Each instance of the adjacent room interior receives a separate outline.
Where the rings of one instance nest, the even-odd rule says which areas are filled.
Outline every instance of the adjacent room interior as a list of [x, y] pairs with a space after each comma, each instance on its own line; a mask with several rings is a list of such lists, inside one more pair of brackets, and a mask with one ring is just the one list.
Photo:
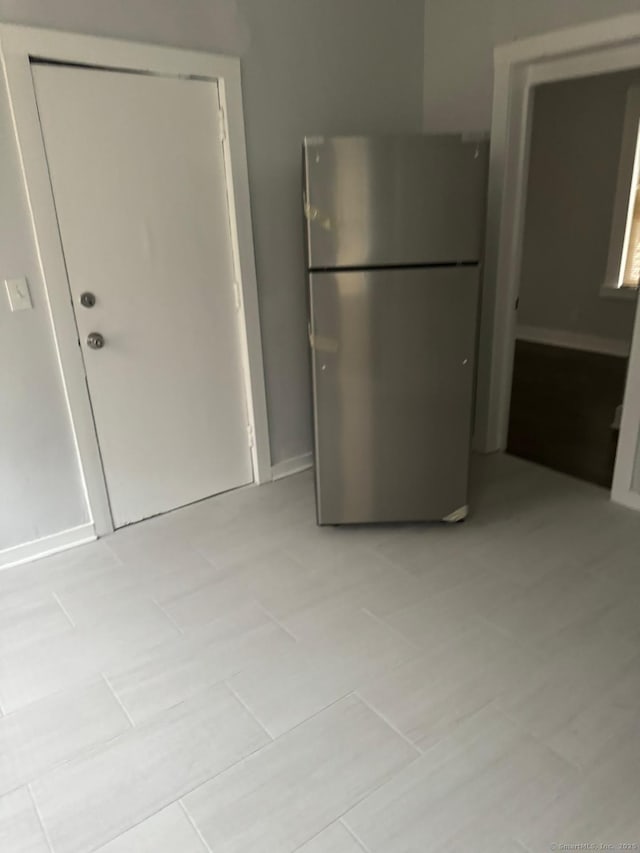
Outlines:
[[0, 260], [0, 851], [10, 853], [442, 853], [640, 848], [638, 797], [640, 694], [640, 319], [637, 314], [640, 20], [637, 0], [521, 3], [514, 0], [140, 0], [132, 2], [0, 0]]
[[639, 271], [634, 266], [638, 243], [637, 227], [632, 224], [626, 258], [622, 261], [625, 289], [607, 287], [609, 255], [612, 250], [612, 221], [616, 203], [628, 209], [630, 192], [617, 199], [618, 176], [625, 126], [635, 136], [637, 149], [638, 121], [625, 121], [629, 100], [640, 83], [640, 71], [634, 70], [540, 85], [535, 90], [530, 148], [516, 346], [508, 444], [510, 453], [611, 489], [636, 306]]

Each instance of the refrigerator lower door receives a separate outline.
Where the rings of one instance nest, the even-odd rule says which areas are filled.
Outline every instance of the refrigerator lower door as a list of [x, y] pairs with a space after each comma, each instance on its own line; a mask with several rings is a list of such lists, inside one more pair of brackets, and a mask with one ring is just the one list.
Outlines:
[[314, 404], [315, 456], [318, 523], [327, 524], [438, 520], [466, 513], [474, 383], [479, 277], [478, 267], [434, 268], [311, 273], [310, 278], [310, 328]]

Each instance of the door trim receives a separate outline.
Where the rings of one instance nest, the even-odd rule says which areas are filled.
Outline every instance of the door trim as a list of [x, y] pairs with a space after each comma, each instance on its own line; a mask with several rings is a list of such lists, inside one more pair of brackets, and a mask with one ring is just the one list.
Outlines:
[[35, 28], [1, 24], [0, 29], [0, 53], [40, 268], [43, 277], [59, 364], [89, 513], [98, 536], [112, 532], [114, 528], [71, 299], [40, 123], [30, 63], [34, 59], [172, 77], [193, 77], [217, 82], [223, 118], [224, 146], [233, 256], [241, 298], [242, 356], [249, 423], [248, 431], [254, 439], [251, 449], [255, 483], [264, 483], [272, 478], [266, 399], [245, 138], [240, 62], [238, 58]]
[[[531, 126], [534, 87], [539, 84], [620, 70], [640, 65], [640, 14], [631, 14], [552, 32], [496, 47], [494, 54], [494, 94], [492, 119], [486, 254], [482, 315], [477, 422], [475, 441], [478, 451], [491, 452], [506, 448], [516, 330], [515, 306], [519, 287]], [[634, 467], [640, 430], [640, 346], [640, 314], [638, 310], [631, 353], [612, 495], [614, 501], [640, 510], [640, 496], [633, 488]]]

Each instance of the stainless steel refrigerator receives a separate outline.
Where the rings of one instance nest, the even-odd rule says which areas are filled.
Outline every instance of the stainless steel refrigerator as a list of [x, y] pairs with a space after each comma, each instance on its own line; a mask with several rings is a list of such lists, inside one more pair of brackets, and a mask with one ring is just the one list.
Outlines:
[[482, 249], [486, 196], [488, 144], [455, 136], [419, 136], [369, 138], [306, 138], [304, 146], [304, 206], [309, 289], [309, 338], [311, 347], [317, 512], [318, 524], [460, 520], [466, 518]]

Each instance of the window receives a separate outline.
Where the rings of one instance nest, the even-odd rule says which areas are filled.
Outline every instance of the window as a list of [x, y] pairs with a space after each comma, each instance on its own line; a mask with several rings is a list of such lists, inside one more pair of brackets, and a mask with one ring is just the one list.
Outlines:
[[606, 280], [603, 294], [634, 295], [640, 290], [640, 87], [633, 87], [628, 92], [618, 172], [618, 178], [613, 213]]
[[623, 248], [621, 268], [621, 286], [627, 286], [638, 287], [640, 279], [640, 178], [638, 172], [638, 162], [640, 158], [640, 143], [636, 151], [635, 164], [626, 225], [625, 243]]

